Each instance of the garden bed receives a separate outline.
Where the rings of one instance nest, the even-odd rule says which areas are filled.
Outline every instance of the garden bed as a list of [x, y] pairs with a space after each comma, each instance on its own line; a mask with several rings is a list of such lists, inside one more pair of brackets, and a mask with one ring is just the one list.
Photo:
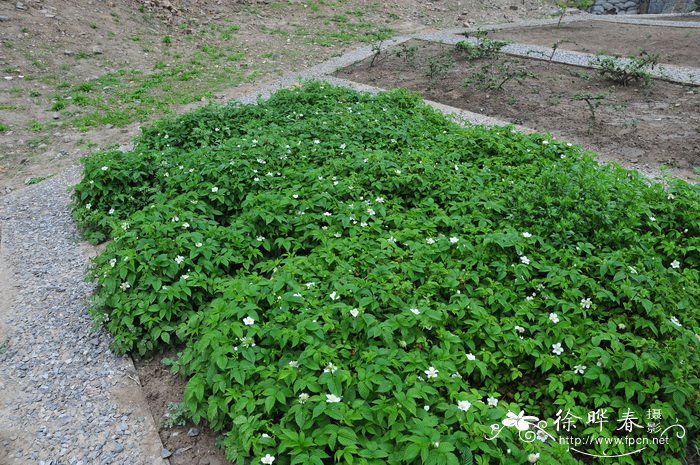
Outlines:
[[[335, 73], [338, 77], [383, 88], [403, 87], [420, 92], [427, 99], [551, 133], [555, 136], [575, 141], [599, 153], [602, 160], [616, 160], [627, 166], [656, 169], [661, 166], [668, 166], [674, 174], [689, 179], [694, 177], [693, 169], [700, 166], [700, 114], [696, 111], [700, 106], [700, 88], [653, 80], [649, 86], [634, 84], [627, 87], [616, 85], [598, 76], [596, 70], [537, 60], [521, 58], [501, 54], [491, 57], [470, 60], [454, 46], [414, 40], [382, 52], [370, 68], [371, 59], [367, 59]], [[502, 81], [512, 75], [511, 79], [498, 88]]]
[[555, 45], [560, 49], [596, 54], [610, 54], [618, 56], [637, 56], [642, 50], [659, 56], [659, 62], [692, 67], [700, 66], [700, 49], [696, 46], [700, 40], [700, 28], [678, 28], [663, 26], [623, 24], [617, 22], [595, 21], [579, 21], [568, 23], [562, 23], [559, 27], [555, 25], [501, 30], [490, 33], [491, 38], [527, 44], [551, 47]]

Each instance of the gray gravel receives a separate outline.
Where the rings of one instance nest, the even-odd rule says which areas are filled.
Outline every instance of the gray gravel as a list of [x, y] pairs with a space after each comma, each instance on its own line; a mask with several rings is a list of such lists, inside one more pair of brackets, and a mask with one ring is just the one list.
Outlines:
[[[103, 332], [95, 333], [86, 310], [86, 299], [94, 288], [83, 280], [92, 248], [81, 244], [67, 206], [69, 201], [68, 187], [78, 181], [81, 172], [76, 167], [55, 177], [0, 198], [0, 254], [5, 271], [2, 275], [0, 319], [0, 465], [26, 464], [55, 465], [121, 464], [126, 465], [163, 463], [160, 457], [161, 445], [148, 410], [144, 407], [130, 358], [114, 356], [108, 348], [109, 337]], [[8, 302], [14, 293], [14, 303]]]

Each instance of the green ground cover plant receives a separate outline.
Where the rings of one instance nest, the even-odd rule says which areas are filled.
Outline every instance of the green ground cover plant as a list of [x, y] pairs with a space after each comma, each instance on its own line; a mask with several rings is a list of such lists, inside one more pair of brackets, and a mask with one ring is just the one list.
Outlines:
[[[235, 463], [292, 464], [566, 464], [585, 463], [567, 445], [522, 434], [540, 432], [523, 413], [546, 421], [538, 426], [558, 438], [554, 422], [560, 411], [580, 417], [578, 435], [608, 438], [624, 437], [615, 418], [626, 413], [643, 423], [648, 411], [685, 426], [687, 433], [636, 454], [614, 459], [617, 464], [677, 464], [697, 443], [698, 422], [700, 213], [698, 188], [676, 179], [659, 185], [617, 166], [602, 166], [580, 148], [541, 134], [520, 134], [508, 128], [463, 127], [431, 109], [415, 94], [399, 90], [373, 96], [313, 81], [252, 105], [209, 106], [147, 127], [131, 152], [104, 151], [84, 159], [85, 178], [75, 187], [73, 212], [85, 236], [94, 242], [110, 240], [103, 253], [94, 259], [90, 276], [98, 283], [91, 314], [114, 335], [114, 350], [145, 355], [172, 344], [182, 348], [171, 369], [189, 377], [182, 406], [195, 422], [205, 421], [222, 435], [221, 444]], [[612, 455], [630, 452], [624, 443], [586, 447], [589, 453]], [[583, 426], [588, 412], [606, 409], [611, 422]]]

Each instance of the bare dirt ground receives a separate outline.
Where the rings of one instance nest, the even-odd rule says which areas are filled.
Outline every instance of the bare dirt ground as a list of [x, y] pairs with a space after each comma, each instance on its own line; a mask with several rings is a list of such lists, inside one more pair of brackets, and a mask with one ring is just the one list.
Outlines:
[[658, 62], [678, 65], [696, 67], [700, 65], [700, 49], [696, 46], [700, 38], [700, 28], [679, 28], [624, 24], [607, 22], [582, 21], [554, 26], [521, 28], [512, 30], [495, 31], [488, 35], [493, 38], [521, 43], [552, 47], [557, 44], [557, 48], [595, 54], [610, 54], [623, 57], [638, 56], [642, 51], [658, 56]]
[[[547, 131], [559, 138], [574, 141], [599, 153], [602, 160], [614, 160], [626, 166], [654, 172], [665, 166], [675, 175], [690, 180], [696, 177], [694, 170], [700, 165], [700, 113], [700, 88], [675, 84], [656, 80], [646, 87], [640, 83], [624, 86], [616, 85], [598, 76], [595, 70], [531, 59], [524, 59], [501, 54], [492, 57], [470, 60], [454, 46], [420, 41], [412, 41], [389, 50], [371, 68], [369, 59], [337, 72], [338, 77], [383, 88], [404, 87], [420, 92], [425, 98], [542, 131]], [[606, 22], [614, 28], [620, 25]]]
[[[59, 172], [100, 147], [128, 143], [139, 131], [139, 126], [157, 118], [212, 101], [223, 101], [246, 93], [285, 74], [312, 66], [361, 44], [404, 33], [552, 16], [556, 11], [552, 1], [495, 0], [487, 3], [474, 0], [249, 0], [0, 0], [0, 196]], [[188, 436], [192, 424], [171, 429], [161, 428], [160, 434], [172, 465], [219, 465], [227, 463], [222, 451], [215, 447], [216, 435], [201, 425], [198, 435]], [[184, 380], [171, 375], [158, 358], [136, 362], [137, 375], [157, 424], [163, 417], [169, 404], [180, 402]], [[3, 301], [10, 296], [10, 287], [1, 287]], [[0, 327], [0, 347], [2, 351], [2, 331]]]

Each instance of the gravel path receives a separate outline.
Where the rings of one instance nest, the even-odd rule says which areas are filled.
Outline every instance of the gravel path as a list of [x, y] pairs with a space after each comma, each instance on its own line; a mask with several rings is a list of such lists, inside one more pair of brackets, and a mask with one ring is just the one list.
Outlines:
[[68, 187], [78, 181], [80, 172], [77, 167], [55, 177], [0, 199], [0, 352], [0, 464], [82, 465], [111, 464], [162, 464], [161, 445], [148, 409], [133, 375], [133, 364], [129, 358], [115, 356], [109, 351], [107, 334], [93, 331], [90, 317], [86, 313], [86, 299], [94, 288], [83, 280], [92, 248], [81, 244], [67, 206], [69, 201]]

